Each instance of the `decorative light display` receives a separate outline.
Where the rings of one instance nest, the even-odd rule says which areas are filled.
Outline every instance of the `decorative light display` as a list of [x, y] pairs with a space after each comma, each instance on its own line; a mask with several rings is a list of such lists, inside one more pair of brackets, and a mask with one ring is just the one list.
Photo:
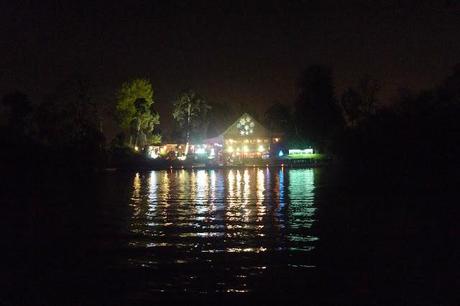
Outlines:
[[254, 131], [254, 127], [255, 125], [251, 118], [248, 116], [241, 118], [237, 124], [237, 129], [238, 127], [241, 136], [246, 136], [252, 134]]

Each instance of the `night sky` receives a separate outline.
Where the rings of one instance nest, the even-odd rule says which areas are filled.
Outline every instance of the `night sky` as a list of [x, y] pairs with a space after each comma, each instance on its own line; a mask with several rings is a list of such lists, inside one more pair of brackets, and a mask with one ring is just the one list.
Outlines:
[[292, 104], [296, 95], [296, 81], [302, 69], [311, 64], [326, 64], [334, 69], [337, 94], [367, 73], [382, 82], [381, 99], [389, 100], [400, 86], [415, 89], [434, 87], [460, 59], [460, 3], [456, 1], [260, 1], [143, 1], [4, 1], [0, 2], [0, 40], [0, 95], [17, 88], [37, 100], [53, 90], [61, 81], [76, 73], [89, 78], [99, 93], [109, 99], [122, 82], [137, 77], [146, 77], [151, 80], [155, 91], [155, 101], [164, 121], [173, 98], [181, 89], [194, 88], [211, 101], [254, 104], [262, 111], [274, 100]]

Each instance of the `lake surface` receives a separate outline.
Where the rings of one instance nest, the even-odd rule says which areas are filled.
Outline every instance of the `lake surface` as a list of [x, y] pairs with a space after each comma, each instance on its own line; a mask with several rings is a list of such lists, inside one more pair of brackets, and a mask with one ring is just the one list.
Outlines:
[[317, 218], [314, 200], [314, 170], [271, 170], [255, 169], [220, 171], [211, 170], [160, 172], [134, 175], [130, 204], [132, 211], [129, 220], [130, 239], [127, 246], [133, 251], [127, 259], [130, 265], [161, 271], [162, 277], [152, 284], [152, 290], [165, 291], [226, 292], [249, 292], [257, 289], [267, 278], [290, 271], [294, 273], [316, 268], [310, 255], [319, 237], [311, 229]]
[[[333, 183], [340, 180], [327, 169], [246, 168], [227, 170], [184, 170], [108, 173], [94, 177], [55, 178], [19, 185], [25, 193], [8, 192], [1, 202], [13, 208], [5, 211], [5, 256], [2, 283], [4, 290], [2, 301], [27, 304], [47, 304], [50, 300], [62, 304], [85, 304], [90, 301], [99, 303], [126, 304], [193, 298], [218, 298], [221, 303], [245, 296], [268, 298], [272, 301], [296, 300], [340, 304], [346, 302], [383, 304], [437, 302], [454, 297], [449, 287], [444, 286], [444, 280], [456, 284], [455, 260], [458, 248], [452, 244], [459, 229], [452, 221], [458, 216], [457, 210], [433, 209], [432, 197], [397, 196], [389, 191], [377, 197], [375, 193], [351, 193]], [[448, 200], [436, 196], [438, 203]]]

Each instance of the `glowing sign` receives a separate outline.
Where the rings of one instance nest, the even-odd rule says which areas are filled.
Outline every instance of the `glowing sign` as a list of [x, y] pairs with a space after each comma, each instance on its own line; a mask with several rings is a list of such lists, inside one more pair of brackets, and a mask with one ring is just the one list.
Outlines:
[[309, 149], [289, 149], [289, 155], [298, 155], [309, 154], [313, 154], [313, 149], [311, 148], [307, 148]]

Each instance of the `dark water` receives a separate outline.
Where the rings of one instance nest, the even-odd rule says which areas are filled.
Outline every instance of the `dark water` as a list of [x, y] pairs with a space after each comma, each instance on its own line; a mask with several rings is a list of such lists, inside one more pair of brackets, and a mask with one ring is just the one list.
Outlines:
[[316, 268], [310, 254], [319, 238], [311, 229], [316, 220], [314, 197], [314, 170], [272, 171], [268, 169], [248, 169], [244, 170], [214, 171], [199, 171], [153, 172], [143, 175], [135, 174], [133, 182], [133, 193], [129, 202], [132, 211], [128, 223], [131, 236], [127, 246], [133, 251], [127, 259], [129, 265], [162, 271], [162, 277], [152, 282], [151, 289], [156, 291], [237, 292], [243, 293], [256, 290], [267, 278], [286, 273], [301, 273]]
[[9, 304], [88, 304], [95, 303], [122, 304], [185, 301], [211, 298], [222, 303], [246, 297], [254, 297], [282, 302], [291, 300], [314, 303], [345, 304], [407, 304], [454, 305], [458, 280], [457, 266], [458, 211], [452, 207], [450, 198], [414, 192], [397, 194], [389, 190], [382, 193], [349, 190], [336, 182], [346, 182], [346, 176], [333, 174], [327, 169], [286, 169], [249, 168], [237, 170], [184, 170], [123, 173], [109, 173], [93, 177], [54, 178], [17, 185], [22, 192], [8, 191], [1, 201], [6, 205], [4, 252], [1, 302]]

